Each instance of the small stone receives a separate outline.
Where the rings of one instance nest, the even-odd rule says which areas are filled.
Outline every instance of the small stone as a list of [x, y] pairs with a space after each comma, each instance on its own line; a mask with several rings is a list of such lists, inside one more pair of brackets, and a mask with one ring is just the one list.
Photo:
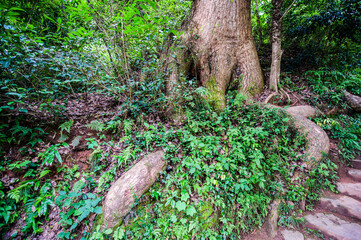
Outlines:
[[284, 238], [284, 240], [304, 240], [304, 237], [302, 233], [297, 231], [285, 230], [284, 230], [281, 232]]
[[346, 196], [342, 196], [340, 197], [326, 198], [322, 198], [320, 199], [321, 203], [322, 206], [336, 211], [336, 212], [346, 216], [353, 217], [361, 220], [361, 202], [350, 197]]
[[331, 214], [327, 215], [323, 213], [317, 213], [314, 215], [308, 215], [304, 217], [307, 222], [308, 227], [314, 229], [319, 230], [328, 236], [334, 239], [339, 240], [360, 240], [361, 232], [361, 225], [355, 223], [351, 223], [343, 220]]
[[337, 190], [341, 193], [354, 197], [361, 199], [361, 183], [339, 183], [341, 182], [337, 183]]
[[361, 170], [355, 169], [352, 169], [348, 170], [348, 175], [352, 177], [354, 179], [361, 182]]

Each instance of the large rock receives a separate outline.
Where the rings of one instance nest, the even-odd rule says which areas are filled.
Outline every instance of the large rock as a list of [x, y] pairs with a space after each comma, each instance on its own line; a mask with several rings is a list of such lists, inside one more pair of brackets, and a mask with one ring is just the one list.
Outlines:
[[123, 217], [128, 214], [135, 201], [134, 195], [138, 198], [149, 189], [151, 185], [155, 182], [158, 177], [159, 172], [163, 170], [166, 164], [163, 160], [163, 151], [157, 151], [157, 152], [149, 154], [120, 177], [111, 187], [105, 199], [103, 207], [104, 219], [103, 224], [110, 228], [115, 226], [122, 221]]
[[307, 168], [312, 169], [315, 164], [322, 159], [324, 154], [328, 154], [330, 147], [330, 142], [328, 136], [324, 130], [316, 124], [304, 117], [299, 115], [294, 114], [293, 116], [295, 125], [301, 133], [305, 135], [308, 141], [306, 147], [304, 154], [307, 162]]
[[354, 197], [361, 199], [361, 183], [339, 183], [341, 182], [337, 183], [337, 190], [341, 193]]
[[306, 118], [309, 118], [316, 117], [322, 114], [321, 112], [312, 107], [308, 105], [301, 105], [303, 106], [298, 106], [290, 107], [284, 110], [290, 114], [294, 115], [294, 114], [302, 116]]
[[345, 96], [348, 104], [353, 110], [357, 112], [361, 112], [361, 97], [354, 95], [346, 91], [344, 91]]
[[304, 217], [307, 222], [308, 227], [314, 229], [319, 230], [325, 234], [333, 239], [342, 240], [360, 240], [361, 232], [361, 225], [355, 223], [351, 223], [343, 220], [331, 214], [326, 215], [322, 213], [318, 213], [314, 215], [308, 215]]
[[321, 203], [322, 206], [328, 209], [333, 210], [340, 214], [356, 218], [361, 220], [361, 202], [350, 197], [346, 196], [342, 196], [340, 197], [334, 197], [326, 198], [324, 197], [320, 199]]

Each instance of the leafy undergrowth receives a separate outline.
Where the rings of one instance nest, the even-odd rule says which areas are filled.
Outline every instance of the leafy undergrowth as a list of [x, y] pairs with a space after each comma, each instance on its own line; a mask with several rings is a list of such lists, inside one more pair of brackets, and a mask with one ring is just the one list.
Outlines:
[[[284, 204], [291, 202], [295, 205], [303, 200], [313, 201], [317, 199], [319, 188], [332, 188], [335, 179], [334, 175], [336, 166], [329, 161], [320, 164], [320, 167], [309, 172], [304, 167], [301, 155], [305, 140], [303, 136], [298, 135], [294, 127], [290, 127], [288, 123], [290, 119], [285, 115], [274, 110], [255, 105], [241, 106], [233, 105], [220, 114], [207, 111], [196, 114], [188, 113], [188, 122], [180, 129], [169, 130], [164, 136], [160, 137], [159, 130], [154, 132], [152, 140], [160, 147], [166, 149], [166, 157], [169, 165], [168, 170], [164, 171], [159, 182], [151, 188], [148, 194], [138, 201], [139, 206], [125, 219], [125, 223], [116, 229], [115, 233], [130, 239], [194, 239], [215, 239], [234, 238], [257, 227], [261, 226], [269, 210], [269, 205], [273, 199], [280, 198]], [[284, 214], [292, 214], [288, 207]], [[97, 237], [102, 236], [100, 232], [95, 232]], [[147, 139], [144, 133], [140, 138]]]
[[[51, 135], [53, 140], [51, 145], [46, 145], [39, 140], [33, 148], [29, 143], [28, 148], [17, 155], [17, 161], [11, 160], [11, 151], [5, 154], [6, 159], [0, 168], [2, 176], [0, 189], [1, 227], [3, 237], [48, 239], [55, 237], [62, 239], [125, 239], [144, 238], [153, 239], [166, 238], [170, 239], [179, 238], [183, 239], [195, 237], [212, 239], [225, 238], [234, 238], [240, 234], [248, 232], [262, 224], [269, 210], [268, 205], [276, 198], [282, 199], [285, 219], [289, 219], [297, 208], [289, 210], [290, 202], [295, 206], [306, 199], [310, 201], [317, 200], [318, 192], [321, 188], [331, 188], [334, 180], [334, 165], [327, 160], [311, 172], [304, 168], [302, 154], [305, 141], [303, 136], [298, 135], [287, 116], [277, 111], [254, 104], [248, 105], [235, 101], [221, 113], [216, 113], [208, 109], [193, 111], [185, 110], [186, 119], [182, 125], [172, 125], [155, 117], [141, 118], [137, 120], [123, 119], [116, 115], [108, 116], [91, 121], [77, 120], [70, 120], [61, 124]], [[103, 229], [95, 225], [97, 219], [102, 217], [101, 202], [112, 182], [144, 155], [158, 149], [166, 150], [167, 170], [162, 173], [158, 182], [137, 202], [138, 206], [125, 218], [123, 224], [114, 230]]]
[[[273, 103], [280, 106], [295, 105], [310, 105], [318, 108], [329, 115], [332, 114], [351, 112], [351, 109], [348, 105], [344, 93], [345, 90], [356, 95], [361, 96], [361, 73], [359, 68], [355, 69], [352, 71], [346, 70], [342, 72], [338, 70], [326, 68], [320, 68], [315, 70], [310, 70], [303, 73], [283, 73], [280, 85], [281, 89], [281, 92], [287, 92], [287, 99], [285, 96], [281, 97], [277, 96], [273, 99]], [[268, 96], [270, 93], [265, 92]]]
[[325, 130], [329, 132], [330, 138], [338, 140], [338, 152], [341, 156], [341, 160], [345, 160], [346, 162], [355, 158], [358, 156], [361, 156], [361, 115], [359, 114], [346, 115], [341, 115], [316, 118], [315, 121], [319, 125]]
[[331, 107], [337, 106], [345, 109], [348, 108], [346, 101], [345, 102], [343, 91], [345, 90], [349, 91], [354, 94], [361, 95], [361, 76], [359, 72], [355, 71], [355, 73], [349, 72], [345, 73], [335, 70], [321, 68], [317, 70], [313, 71], [308, 71], [305, 76], [308, 78], [310, 87], [315, 94], [315, 97], [311, 98], [310, 101], [313, 105], [319, 105], [322, 103], [327, 103], [326, 106]]
[[348, 161], [361, 155], [361, 118], [360, 114], [352, 111], [345, 98], [343, 91], [345, 90], [356, 95], [361, 96], [361, 77], [359, 68], [352, 71], [344, 72], [323, 68], [306, 72], [305, 76], [300, 78], [296, 76], [288, 75], [283, 80], [283, 87], [290, 91], [290, 95], [296, 93], [302, 98], [287, 104], [293, 105], [298, 104], [305, 105], [309, 104], [317, 107], [326, 113], [326, 114], [316, 118], [312, 119], [327, 132], [329, 137], [337, 142], [338, 148], [338, 153], [342, 160]]

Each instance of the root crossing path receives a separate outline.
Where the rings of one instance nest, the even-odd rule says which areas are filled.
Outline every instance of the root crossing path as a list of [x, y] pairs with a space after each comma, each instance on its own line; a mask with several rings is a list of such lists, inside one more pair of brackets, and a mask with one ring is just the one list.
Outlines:
[[[301, 232], [290, 230], [283, 230], [278, 234], [277, 239], [293, 240], [314, 239], [358, 240], [361, 240], [361, 160], [354, 159], [352, 163], [353, 168], [342, 168], [339, 173], [340, 179], [337, 185], [338, 194], [332, 193], [325, 193], [320, 200], [319, 206], [316, 211], [309, 213], [304, 216], [306, 223], [305, 227], [311, 229], [316, 230], [318, 234], [310, 238], [305, 237]], [[286, 110], [290, 115], [294, 117], [295, 125], [300, 128], [301, 132], [308, 133], [307, 137], [309, 141], [306, 151], [314, 161], [318, 161], [321, 157], [320, 152], [328, 152], [330, 147], [329, 140], [325, 132], [314, 123], [307, 119], [307, 117], [314, 117], [319, 113], [309, 106], [297, 106]], [[312, 162], [306, 166], [312, 167]]]

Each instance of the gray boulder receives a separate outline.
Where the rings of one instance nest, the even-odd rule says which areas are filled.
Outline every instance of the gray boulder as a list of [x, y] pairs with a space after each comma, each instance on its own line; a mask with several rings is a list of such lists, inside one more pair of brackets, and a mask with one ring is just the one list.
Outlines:
[[322, 206], [329, 210], [331, 210], [343, 215], [359, 219], [361, 220], [361, 202], [353, 198], [346, 196], [341, 195], [341, 196], [322, 197], [320, 200]]
[[309, 118], [316, 117], [322, 114], [319, 110], [317, 110], [314, 108], [308, 105], [301, 105], [303, 106], [298, 106], [290, 107], [284, 110], [289, 113], [289, 114], [294, 115], [294, 114], [302, 116], [306, 118]]
[[354, 223], [348, 222], [331, 214], [317, 213], [313, 215], [311, 214], [304, 217], [307, 223], [306, 226], [312, 229], [319, 230], [325, 234], [333, 239], [342, 240], [360, 240], [361, 232], [361, 225]]
[[346, 183], [338, 182], [337, 185], [337, 190], [341, 193], [352, 197], [357, 198], [361, 200], [361, 183]]
[[361, 97], [354, 95], [346, 91], [344, 91], [345, 96], [348, 104], [353, 110], [357, 112], [361, 112]]
[[330, 149], [330, 142], [328, 136], [324, 130], [316, 124], [308, 119], [302, 116], [298, 115], [292, 115], [294, 120], [295, 125], [301, 133], [305, 135], [308, 142], [307, 143], [304, 153], [306, 160], [308, 169], [312, 169], [314, 165], [318, 162], [323, 158], [323, 154], [328, 154]]
[[148, 190], [158, 177], [159, 172], [163, 170], [166, 164], [163, 160], [164, 155], [163, 151], [157, 151], [157, 152], [149, 154], [120, 177], [110, 188], [103, 205], [104, 218], [103, 225], [112, 228], [121, 222], [123, 217], [125, 216], [130, 212], [131, 208], [135, 201], [135, 195], [137, 199]]

